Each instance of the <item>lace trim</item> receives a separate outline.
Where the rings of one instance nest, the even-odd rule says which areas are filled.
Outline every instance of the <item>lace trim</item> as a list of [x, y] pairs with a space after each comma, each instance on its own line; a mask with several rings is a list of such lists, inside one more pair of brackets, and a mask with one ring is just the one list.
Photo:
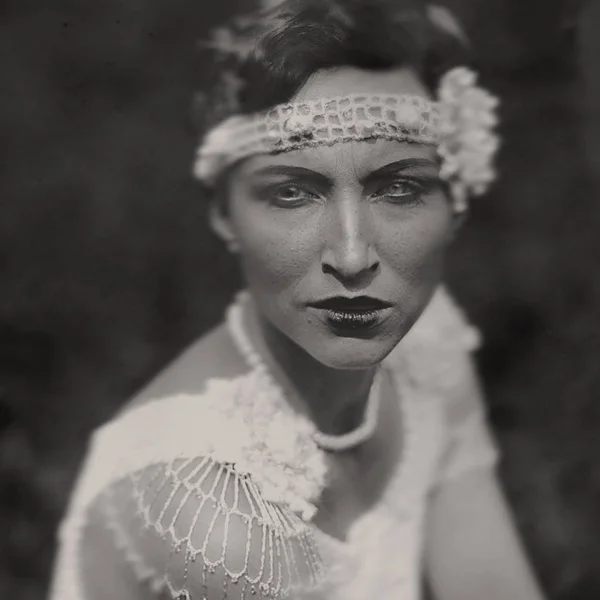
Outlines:
[[[311, 530], [289, 511], [264, 501], [250, 478], [238, 474], [228, 465], [222, 465], [209, 458], [195, 458], [154, 465], [127, 478], [103, 495], [111, 529], [140, 577], [151, 581], [154, 592], [167, 590], [173, 598], [192, 598], [195, 592], [204, 599], [218, 587], [221, 598], [287, 598], [299, 591], [305, 592], [322, 588], [325, 580], [324, 567]], [[165, 565], [164, 569], [154, 568], [142, 557], [140, 548], [147, 554], [153, 554], [153, 564]], [[160, 548], [156, 551], [156, 539], [162, 540]]]
[[164, 398], [144, 405], [99, 428], [92, 437], [92, 443], [81, 481], [72, 499], [72, 511], [88, 505], [105, 485], [113, 483], [130, 473], [151, 464], [192, 456], [209, 456], [221, 463], [232, 463], [238, 473], [251, 474], [266, 500], [286, 504], [299, 514], [314, 513], [308, 499], [319, 495], [325, 481], [326, 465], [324, 456], [306, 434], [311, 425], [290, 410], [284, 410], [264, 385], [258, 373], [252, 372], [233, 380], [210, 380], [201, 395], [181, 395], [168, 398], [169, 410], [156, 410], [156, 404], [165, 402]]

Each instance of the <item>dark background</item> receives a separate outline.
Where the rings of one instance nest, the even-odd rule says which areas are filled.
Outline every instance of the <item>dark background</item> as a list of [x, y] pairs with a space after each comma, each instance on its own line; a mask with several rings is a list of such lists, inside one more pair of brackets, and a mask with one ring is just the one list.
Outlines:
[[[201, 0], [5, 0], [0, 3], [0, 549], [0, 599], [40, 600], [44, 597], [54, 549], [54, 533], [90, 431], [189, 342], [217, 320], [237, 283], [234, 266], [205, 226], [205, 206], [188, 175], [195, 140], [188, 107], [202, 67], [194, 59], [195, 40], [234, 8], [234, 0], [209, 5]], [[600, 7], [597, 1], [539, 0], [446, 0], [464, 20], [484, 69], [484, 83], [501, 95], [504, 143], [500, 159], [501, 178], [492, 195], [474, 204], [472, 217], [453, 249], [449, 271], [450, 286], [487, 339], [479, 361], [489, 397], [492, 421], [505, 454], [501, 474], [533, 561], [551, 600], [600, 598], [600, 347]]]

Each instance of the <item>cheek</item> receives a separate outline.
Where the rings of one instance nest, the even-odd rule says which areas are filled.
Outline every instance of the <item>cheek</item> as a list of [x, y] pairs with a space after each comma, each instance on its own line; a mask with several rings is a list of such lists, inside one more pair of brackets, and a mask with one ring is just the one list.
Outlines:
[[296, 214], [291, 211], [276, 211], [251, 202], [246, 201], [238, 203], [232, 214], [232, 218], [240, 249], [241, 261], [246, 278], [251, 285], [267, 286], [272, 292], [284, 290], [305, 274], [318, 255], [319, 247], [315, 224], [309, 216]]
[[428, 283], [433, 279], [438, 279], [452, 229], [452, 219], [450, 210], [445, 204], [439, 203], [430, 208], [424, 208], [416, 212], [412, 218], [398, 223], [388, 220], [382, 226], [386, 232], [381, 236], [385, 241], [380, 248], [380, 252], [384, 260], [393, 270], [407, 281]]

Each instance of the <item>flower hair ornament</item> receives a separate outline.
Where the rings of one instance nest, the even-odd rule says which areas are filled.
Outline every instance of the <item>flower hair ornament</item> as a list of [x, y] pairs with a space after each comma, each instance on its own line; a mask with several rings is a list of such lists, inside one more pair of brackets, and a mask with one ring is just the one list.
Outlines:
[[[355, 141], [382, 139], [416, 143], [436, 146], [441, 164], [440, 177], [449, 184], [455, 211], [459, 213], [466, 211], [470, 198], [484, 194], [495, 178], [494, 159], [500, 141], [496, 133], [498, 99], [477, 85], [477, 74], [466, 67], [456, 67], [441, 76], [435, 100], [413, 95], [359, 94], [280, 104], [260, 113], [230, 116], [207, 133], [198, 149], [193, 170], [195, 177], [210, 187], [226, 169], [241, 159], [258, 154], [272, 154], [312, 147]], [[232, 39], [222, 39], [219, 44], [232, 48]]]

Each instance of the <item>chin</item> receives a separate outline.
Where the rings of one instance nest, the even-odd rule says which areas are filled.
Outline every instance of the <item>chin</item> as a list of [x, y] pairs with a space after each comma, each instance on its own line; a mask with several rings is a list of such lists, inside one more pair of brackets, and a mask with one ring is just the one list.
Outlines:
[[315, 360], [332, 369], [345, 370], [360, 370], [375, 367], [383, 361], [398, 343], [397, 341], [393, 342], [373, 339], [367, 340], [352, 338], [339, 338], [334, 340], [329, 340], [318, 347], [310, 348], [309, 352]]

